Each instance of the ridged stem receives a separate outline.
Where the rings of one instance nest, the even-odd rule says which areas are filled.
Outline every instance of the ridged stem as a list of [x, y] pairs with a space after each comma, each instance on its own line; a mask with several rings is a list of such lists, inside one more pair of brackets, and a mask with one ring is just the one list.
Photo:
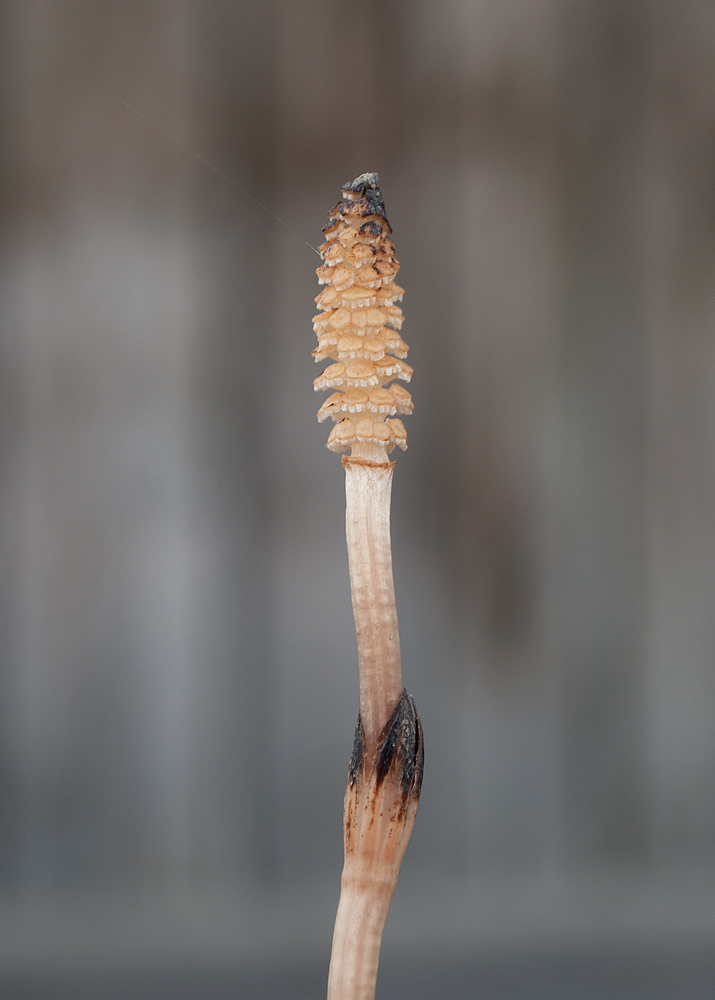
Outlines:
[[346, 530], [352, 598], [357, 637], [360, 680], [360, 710], [344, 803], [344, 863], [339, 904], [334, 933], [328, 987], [328, 1000], [373, 1000], [383, 928], [396, 886], [401, 861], [412, 829], [421, 786], [423, 754], [421, 725], [412, 698], [402, 689], [400, 648], [392, 568], [390, 533], [390, 502], [394, 463], [353, 456], [342, 458], [346, 474]]
[[357, 639], [360, 680], [360, 712], [367, 752], [372, 753], [377, 745], [378, 738], [402, 694], [400, 645], [393, 578], [390, 533], [390, 507], [394, 462], [375, 463], [366, 459], [349, 456], [342, 459], [346, 474], [346, 532], [352, 600]]
[[341, 894], [335, 924], [328, 987], [327, 1000], [374, 1000], [382, 934], [390, 905], [396, 887], [397, 871], [393, 882], [389, 884], [357, 879], [345, 869], [341, 882]]

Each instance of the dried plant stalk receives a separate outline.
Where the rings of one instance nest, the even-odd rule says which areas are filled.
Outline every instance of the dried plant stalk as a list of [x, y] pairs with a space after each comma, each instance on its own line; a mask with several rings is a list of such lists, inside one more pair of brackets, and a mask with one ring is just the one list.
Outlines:
[[319, 421], [331, 416], [335, 423], [326, 446], [333, 451], [352, 451], [342, 459], [346, 474], [346, 531], [360, 676], [360, 709], [344, 804], [344, 863], [328, 985], [328, 1000], [373, 1000], [382, 932], [413, 823], [422, 786], [423, 746], [421, 725], [413, 700], [402, 687], [400, 649], [390, 546], [390, 500], [394, 464], [386, 457], [394, 447], [407, 448], [405, 427], [395, 415], [411, 413], [413, 400], [404, 388], [390, 384], [395, 377], [409, 382], [413, 371], [404, 360], [409, 349], [400, 336], [402, 289], [393, 281], [398, 268], [376, 173], [364, 174], [342, 188], [343, 198], [331, 212], [320, 251], [325, 262], [317, 271], [320, 282], [328, 286], [316, 299], [322, 312], [313, 319], [319, 342], [313, 357], [334, 362], [314, 381], [315, 389], [336, 389], [319, 410]]

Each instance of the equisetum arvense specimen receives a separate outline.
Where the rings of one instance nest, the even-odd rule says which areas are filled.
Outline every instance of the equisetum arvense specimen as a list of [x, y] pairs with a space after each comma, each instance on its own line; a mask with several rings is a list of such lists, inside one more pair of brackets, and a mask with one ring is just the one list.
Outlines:
[[318, 337], [315, 361], [333, 361], [314, 382], [315, 390], [336, 389], [322, 404], [317, 418], [335, 420], [326, 445], [331, 451], [342, 452], [346, 478], [346, 531], [353, 610], [357, 636], [360, 683], [360, 708], [344, 802], [344, 864], [328, 982], [328, 1000], [373, 1000], [381, 938], [405, 849], [413, 826], [422, 783], [423, 745], [421, 725], [414, 702], [402, 686], [400, 648], [393, 579], [390, 537], [390, 500], [394, 463], [387, 460], [390, 450], [407, 447], [405, 426], [397, 416], [412, 412], [412, 396], [393, 379], [410, 380], [413, 371], [404, 360], [409, 349], [400, 336], [403, 315], [396, 303], [404, 292], [393, 280], [398, 268], [377, 174], [366, 172], [342, 187], [342, 200], [331, 210], [320, 250], [324, 263], [317, 271], [320, 283], [328, 286], [315, 298], [320, 311], [313, 322]]

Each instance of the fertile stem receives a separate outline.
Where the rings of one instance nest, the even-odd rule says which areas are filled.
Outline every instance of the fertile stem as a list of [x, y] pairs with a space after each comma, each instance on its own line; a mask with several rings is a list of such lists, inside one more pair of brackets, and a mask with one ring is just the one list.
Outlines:
[[315, 389], [337, 389], [322, 405], [317, 419], [333, 418], [335, 424], [326, 444], [332, 451], [352, 451], [342, 459], [346, 474], [346, 531], [352, 599], [357, 639], [360, 682], [360, 709], [344, 804], [344, 864], [328, 981], [328, 1000], [373, 1000], [382, 933], [417, 808], [422, 783], [423, 747], [421, 723], [412, 699], [402, 687], [400, 647], [392, 568], [390, 533], [390, 501], [394, 463], [387, 460], [388, 451], [407, 448], [406, 432], [401, 419], [385, 419], [412, 412], [412, 400], [406, 389], [391, 383], [394, 378], [409, 382], [413, 371], [404, 360], [409, 349], [398, 332], [402, 324], [402, 311], [394, 303], [402, 299], [403, 291], [393, 280], [398, 268], [377, 175], [365, 173], [343, 187], [343, 199], [331, 212], [320, 252], [326, 262], [317, 271], [321, 283], [329, 286], [315, 299], [322, 312], [313, 319], [318, 341], [314, 359], [335, 361], [314, 381]]

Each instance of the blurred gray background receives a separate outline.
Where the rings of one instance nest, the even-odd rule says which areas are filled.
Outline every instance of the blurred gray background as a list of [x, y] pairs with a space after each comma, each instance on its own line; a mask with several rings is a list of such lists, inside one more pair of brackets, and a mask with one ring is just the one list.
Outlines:
[[309, 998], [323, 995], [340, 872], [342, 794], [359, 697], [345, 548], [343, 472], [314, 416], [321, 400], [311, 390], [316, 254], [232, 185], [237, 183], [315, 246], [341, 183], [366, 170], [379, 171], [397, 246], [416, 407], [394, 477], [393, 546], [406, 684], [423, 714], [427, 756], [422, 804], [386, 932], [378, 994], [387, 998], [691, 999], [715, 996], [715, 437], [715, 8], [710, 0], [363, 0], [204, 0], [4, 0], [0, 5], [0, 235], [0, 995], [11, 1000], [134, 998]]

